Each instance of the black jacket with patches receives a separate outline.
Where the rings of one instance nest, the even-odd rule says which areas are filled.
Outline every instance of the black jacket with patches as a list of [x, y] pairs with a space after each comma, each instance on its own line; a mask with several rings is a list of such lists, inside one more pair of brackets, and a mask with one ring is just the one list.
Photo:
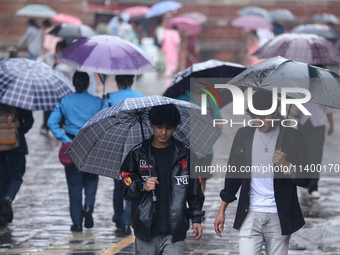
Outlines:
[[[307, 187], [310, 181], [310, 174], [300, 170], [300, 164], [303, 170], [308, 163], [306, 144], [302, 133], [296, 129], [285, 127], [281, 145], [281, 151], [286, 153], [286, 160], [292, 164], [297, 166], [297, 175], [295, 179], [291, 179], [289, 176], [285, 175], [281, 172], [274, 172], [274, 194], [282, 232], [282, 235], [288, 235], [300, 229], [305, 223], [299, 203], [298, 199], [296, 186]], [[237, 173], [227, 173], [225, 181], [225, 188], [220, 192], [220, 196], [223, 201], [227, 203], [231, 203], [237, 199], [235, 195], [241, 186], [238, 205], [233, 228], [240, 229], [249, 209], [250, 199], [249, 195], [250, 191], [250, 182], [251, 172], [245, 173], [235, 172]], [[236, 167], [237, 172], [243, 167], [251, 167], [252, 147], [255, 129], [254, 127], [245, 127], [238, 130], [235, 136], [231, 150], [228, 165]], [[279, 138], [282, 134], [283, 128], [280, 125], [280, 131]], [[276, 148], [279, 146], [276, 143]]]
[[[193, 223], [201, 223], [201, 218], [205, 212], [201, 210], [204, 202], [204, 197], [199, 179], [195, 178], [190, 178], [190, 149], [180, 141], [173, 139], [174, 145], [174, 153], [170, 172], [169, 173], [169, 185], [170, 189], [168, 193], [170, 203], [170, 230], [172, 234], [172, 242], [183, 241], [186, 237], [186, 233], [189, 228], [189, 219], [191, 218]], [[151, 167], [151, 177], [157, 177], [157, 173], [153, 168], [155, 165], [155, 160], [151, 152], [151, 143], [153, 137], [138, 145], [128, 153], [121, 167], [121, 172], [124, 177], [124, 199], [132, 201], [131, 206], [132, 216], [132, 225], [136, 237], [145, 241], [150, 241], [150, 233], [153, 216], [153, 211], [152, 192], [141, 191], [142, 183], [146, 181], [149, 176], [147, 164], [147, 155], [149, 155], [149, 164]], [[158, 201], [155, 203], [162, 203], [162, 201]]]

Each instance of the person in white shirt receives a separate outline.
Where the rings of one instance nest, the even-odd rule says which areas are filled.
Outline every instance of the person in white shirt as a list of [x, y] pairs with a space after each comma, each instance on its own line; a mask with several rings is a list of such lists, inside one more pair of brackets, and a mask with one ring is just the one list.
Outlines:
[[129, 41], [132, 42], [132, 35], [133, 29], [130, 23], [124, 22], [122, 18], [119, 18], [118, 21], [119, 25], [118, 30], [118, 36], [121, 37], [121, 38]]
[[[330, 136], [333, 132], [333, 122], [332, 109], [328, 107], [316, 104], [311, 103], [307, 103], [303, 105], [312, 115], [304, 115], [302, 112], [299, 117], [299, 123], [298, 128], [304, 135], [306, 141], [308, 153], [309, 162], [311, 167], [315, 167], [319, 164], [321, 164], [323, 151], [323, 147], [325, 138], [325, 133], [326, 117], [329, 123], [329, 127], [327, 133]], [[320, 173], [315, 171], [311, 180], [308, 187], [308, 193], [310, 197], [316, 199], [320, 198], [320, 194], [318, 190], [318, 184]]]

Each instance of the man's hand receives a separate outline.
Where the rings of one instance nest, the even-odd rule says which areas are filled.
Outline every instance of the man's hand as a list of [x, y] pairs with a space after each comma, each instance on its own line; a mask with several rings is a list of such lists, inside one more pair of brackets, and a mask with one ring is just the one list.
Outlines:
[[194, 238], [192, 239], [197, 240], [202, 236], [202, 234], [203, 230], [201, 224], [199, 223], [193, 223], [193, 231], [194, 229], [193, 234]]
[[225, 216], [223, 214], [219, 213], [218, 214], [216, 218], [214, 223], [215, 229], [216, 234], [220, 236], [221, 237], [222, 237], [221, 233], [223, 230], [225, 220]]
[[278, 166], [287, 167], [289, 164], [286, 159], [285, 154], [285, 153], [281, 151], [281, 147], [278, 151], [277, 149], [274, 154], [272, 159], [273, 163], [274, 163]]
[[333, 131], [333, 126], [330, 126], [327, 133], [328, 136], [332, 135]]
[[144, 190], [149, 192], [150, 191], [155, 190], [156, 184], [160, 184], [159, 183], [157, 180], [158, 177], [151, 177], [149, 178], [148, 178], [146, 182], [144, 184]]

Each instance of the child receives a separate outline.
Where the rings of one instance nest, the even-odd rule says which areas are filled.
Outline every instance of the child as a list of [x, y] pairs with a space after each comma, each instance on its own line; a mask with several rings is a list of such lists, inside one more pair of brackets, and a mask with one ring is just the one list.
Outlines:
[[[197, 240], [202, 236], [201, 217], [205, 214], [202, 210], [204, 198], [199, 179], [190, 179], [190, 148], [172, 136], [172, 135], [180, 121], [180, 115], [177, 109], [173, 104], [152, 107], [149, 113], [150, 126], [154, 134], [149, 139], [144, 141], [129, 152], [121, 167], [121, 175], [125, 183], [124, 198], [132, 201], [132, 225], [136, 238], [135, 242], [136, 254], [184, 254], [184, 241], [189, 225], [189, 217], [192, 220], [194, 232], [194, 239]], [[156, 195], [157, 201], [153, 203], [153, 191]], [[186, 205], [188, 202], [188, 209]]]

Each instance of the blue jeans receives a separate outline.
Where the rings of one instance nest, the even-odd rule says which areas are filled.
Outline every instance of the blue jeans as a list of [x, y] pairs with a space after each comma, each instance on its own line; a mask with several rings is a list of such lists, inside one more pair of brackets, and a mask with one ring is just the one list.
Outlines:
[[240, 239], [239, 246], [240, 255], [262, 255], [262, 246], [264, 242], [266, 249], [266, 254], [271, 255], [287, 255], [288, 253], [289, 242], [291, 235], [281, 235], [281, 228], [279, 218], [277, 213], [265, 213], [255, 212], [249, 211], [240, 229], [239, 235]]
[[29, 52], [28, 53], [28, 59], [32, 60], [36, 60], [38, 56], [36, 55], [34, 55]]
[[98, 184], [98, 175], [83, 172], [79, 172], [76, 166], [74, 165], [69, 167], [65, 167], [65, 172], [68, 186], [70, 207], [70, 213], [72, 221], [74, 225], [82, 225], [83, 219], [82, 193], [83, 187], [85, 191], [85, 206], [90, 206], [94, 209], [95, 197], [96, 193]]
[[131, 201], [126, 201], [125, 204], [125, 210], [124, 208], [123, 193], [124, 189], [124, 185], [122, 180], [116, 180], [115, 178], [114, 182], [115, 186], [114, 187], [113, 202], [114, 214], [113, 221], [116, 222], [120, 222], [125, 225], [131, 225]]

